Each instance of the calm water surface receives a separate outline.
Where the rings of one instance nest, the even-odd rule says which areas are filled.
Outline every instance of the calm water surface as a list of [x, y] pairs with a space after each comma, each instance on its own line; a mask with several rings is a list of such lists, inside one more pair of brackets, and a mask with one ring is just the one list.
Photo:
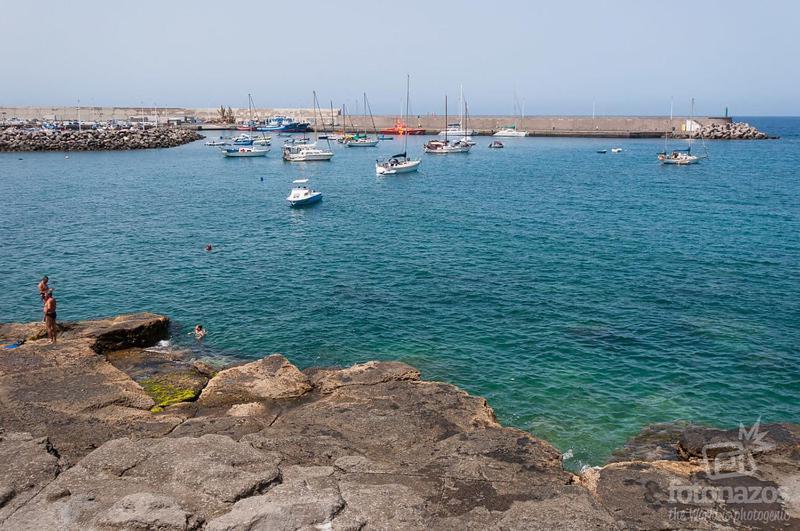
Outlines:
[[[384, 142], [376, 149], [346, 149], [336, 144], [333, 162], [291, 165], [281, 162], [277, 148], [265, 159], [225, 159], [201, 142], [169, 150], [105, 153], [0, 154], [0, 321], [34, 320], [41, 314], [35, 283], [48, 273], [59, 298], [59, 318], [78, 319], [143, 310], [169, 314], [182, 328], [178, 342], [197, 321], [209, 328], [204, 354], [243, 359], [281, 351], [299, 366], [346, 365], [371, 359], [400, 359], [421, 369], [425, 378], [450, 382], [488, 399], [501, 421], [530, 431], [575, 454], [567, 465], [598, 464], [646, 423], [684, 419], [732, 428], [742, 422], [800, 421], [800, 135], [800, 119], [750, 119], [752, 123], [784, 137], [777, 141], [708, 143], [711, 158], [694, 167], [661, 167], [655, 160], [661, 140], [547, 139], [504, 139], [506, 150], [489, 150], [484, 137], [468, 156], [424, 156], [419, 174], [376, 178], [373, 159], [401, 150], [399, 141]], [[312, 210], [290, 210], [284, 199], [296, 178], [310, 178], [325, 200]], [[595, 154], [597, 148], [623, 147], [621, 154]], [[409, 150], [421, 154], [418, 137]], [[202, 251], [208, 241], [215, 252]]]

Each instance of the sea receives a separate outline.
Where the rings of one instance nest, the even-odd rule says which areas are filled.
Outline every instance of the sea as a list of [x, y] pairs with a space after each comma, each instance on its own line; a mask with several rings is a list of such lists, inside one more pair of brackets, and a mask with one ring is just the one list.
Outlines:
[[[375, 159], [403, 151], [401, 139], [381, 142], [377, 148], [347, 148], [333, 142], [333, 161], [290, 165], [281, 160], [279, 136], [267, 158], [228, 159], [201, 141], [173, 149], [79, 153], [0, 153], [0, 321], [33, 321], [41, 317], [36, 284], [47, 273], [57, 296], [59, 320], [78, 320], [144, 310], [168, 315], [173, 321], [173, 344], [220, 363], [248, 361], [279, 351], [300, 367], [345, 366], [370, 360], [399, 360], [419, 368], [424, 379], [447, 382], [487, 399], [501, 423], [526, 430], [558, 447], [570, 469], [602, 464], [624, 442], [652, 423], [686, 421], [732, 429], [745, 424], [800, 420], [800, 118], [739, 117], [780, 140], [695, 142], [694, 150], [709, 157], [690, 167], [661, 166], [655, 158], [663, 139], [506, 138], [504, 149], [488, 149], [489, 137], [480, 137], [469, 155], [422, 155], [423, 136], [409, 138], [408, 152], [423, 159], [418, 173], [383, 177], [375, 175]], [[296, 178], [323, 192], [323, 202], [309, 209], [290, 209], [286, 197]], [[186, 334], [199, 322], [209, 330], [201, 345]]]

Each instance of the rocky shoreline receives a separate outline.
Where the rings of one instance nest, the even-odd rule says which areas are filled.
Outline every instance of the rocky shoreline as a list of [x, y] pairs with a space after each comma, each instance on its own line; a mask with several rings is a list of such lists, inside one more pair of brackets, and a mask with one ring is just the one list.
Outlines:
[[[614, 462], [575, 475], [562, 467], [562, 455], [548, 443], [526, 432], [500, 426], [487, 402], [448, 384], [421, 380], [418, 370], [400, 362], [370, 362], [343, 369], [323, 368], [300, 370], [279, 354], [230, 368], [210, 367], [181, 353], [148, 348], [169, 335], [169, 319], [153, 314], [135, 314], [100, 320], [61, 324], [59, 344], [50, 346], [44, 339], [42, 323], [0, 325], [0, 345], [25, 340], [19, 347], [0, 349], [0, 529], [145, 529], [150, 530], [357, 529], [800, 529], [800, 426], [789, 424], [761, 426], [758, 435], [743, 441], [739, 433], [683, 424], [646, 430], [615, 455]], [[728, 451], [737, 446], [749, 456], [749, 473], [718, 476], [704, 466], [712, 448], [720, 466], [732, 464]], [[758, 490], [778, 493], [753, 505], [747, 497], [709, 501], [685, 495], [742, 486], [748, 494]], [[776, 516], [764, 522], [752, 511]]]
[[[768, 135], [747, 123], [741, 122], [734, 122], [730, 123], [713, 123], [703, 125], [699, 132], [693, 135], [694, 138], [703, 138], [713, 140], [751, 140], [774, 139], [778, 137]], [[684, 135], [685, 138], [690, 135]]]
[[62, 131], [29, 130], [17, 128], [0, 129], [0, 152], [61, 151], [72, 151], [127, 150], [174, 147], [205, 138], [194, 130], [174, 128], [130, 129], [89, 129], [81, 131], [66, 130]]

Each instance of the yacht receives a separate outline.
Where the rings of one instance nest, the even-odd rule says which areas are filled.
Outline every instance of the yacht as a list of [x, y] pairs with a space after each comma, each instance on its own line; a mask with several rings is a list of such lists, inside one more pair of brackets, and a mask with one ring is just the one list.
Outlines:
[[450, 123], [452, 124], [447, 124], [447, 128], [439, 132], [439, 136], [448, 136], [457, 137], [455, 136], [467, 137], [476, 134], [475, 130], [471, 129], [462, 128], [460, 123]]
[[[407, 130], [403, 133], [404, 145], [404, 152], [399, 154], [394, 155], [384, 160], [376, 160], [376, 173], [379, 175], [391, 175], [404, 173], [408, 173], [416, 171], [422, 160], [409, 158], [407, 154], [408, 144], [408, 135], [411, 133]], [[410, 76], [407, 76], [406, 107], [405, 112], [407, 117], [409, 110]]]
[[364, 92], [364, 106], [369, 112], [370, 117], [375, 135], [374, 139], [369, 137], [365, 128], [363, 133], [356, 133], [353, 137], [345, 141], [344, 144], [348, 147], [376, 147], [380, 140], [377, 136], [377, 131], [366, 94]]
[[[427, 142], [423, 145], [423, 152], [431, 154], [440, 154], [463, 153], [468, 153], [472, 146], [464, 139], [456, 141], [451, 143], [448, 139], [449, 132], [451, 128], [449, 126], [444, 132], [444, 140], [434, 139]], [[447, 121], [447, 97], [445, 94], [445, 124]]]
[[527, 135], [527, 131], [518, 131], [515, 126], [508, 126], [494, 133], [493, 136], [498, 137], [524, 137]]
[[322, 198], [322, 193], [307, 187], [308, 179], [300, 179], [292, 181], [296, 186], [291, 190], [287, 200], [291, 207], [297, 207], [310, 205], [319, 202]]
[[283, 150], [283, 160], [290, 162], [327, 161], [333, 157], [334, 153], [330, 151], [319, 149], [315, 143], [293, 143], [284, 145]]
[[252, 145], [254, 140], [251, 136], [245, 133], [237, 136], [232, 139], [232, 144], [237, 145]]
[[264, 146], [270, 146], [271, 144], [271, 137], [262, 135], [253, 139], [253, 145]]
[[[696, 124], [693, 119], [694, 105], [694, 98], [692, 98], [689, 120], [687, 120], [688, 143], [688, 147], [684, 149], [675, 149], [668, 153], [667, 150], [667, 144], [669, 136], [669, 131], [665, 132], [665, 142], [664, 151], [657, 154], [657, 158], [660, 163], [666, 165], [689, 165], [698, 163], [702, 158], [692, 154], [692, 143], [694, 135], [694, 124]], [[705, 148], [705, 144], [702, 135], [702, 130], [700, 130], [700, 137]], [[704, 158], [708, 158], [708, 153], [706, 148], [706, 152]]]

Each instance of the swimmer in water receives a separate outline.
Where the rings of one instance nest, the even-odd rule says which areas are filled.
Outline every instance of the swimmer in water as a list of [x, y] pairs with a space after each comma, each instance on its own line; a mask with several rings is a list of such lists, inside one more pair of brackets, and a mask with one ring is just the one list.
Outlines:
[[212, 245], [211, 244], [207, 244], [205, 247], [205, 249], [207, 252], [211, 252], [213, 249]]
[[201, 324], [197, 324], [195, 328], [194, 329], [195, 338], [198, 340], [202, 340], [204, 338], [206, 334], [206, 330], [204, 329], [203, 328]]

